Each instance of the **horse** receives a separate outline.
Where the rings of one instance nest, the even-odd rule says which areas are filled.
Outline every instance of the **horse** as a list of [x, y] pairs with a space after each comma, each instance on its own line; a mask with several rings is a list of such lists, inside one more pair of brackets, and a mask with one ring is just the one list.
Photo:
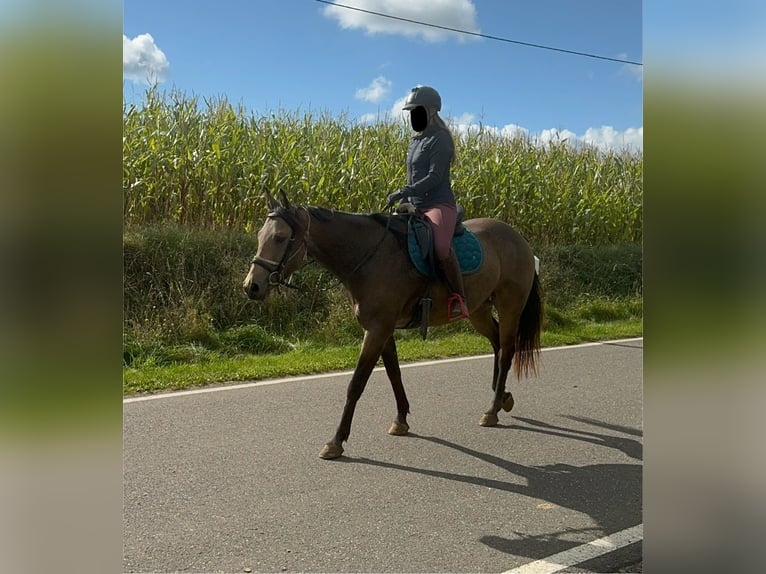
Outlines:
[[[333, 437], [320, 451], [321, 459], [341, 458], [348, 438], [356, 405], [376, 364], [381, 357], [395, 397], [397, 413], [388, 433], [399, 436], [408, 434], [409, 403], [403, 385], [394, 334], [409, 325], [423, 295], [428, 289], [434, 306], [428, 317], [431, 327], [449, 322], [447, 301], [450, 294], [441, 282], [434, 283], [417, 271], [401, 241], [393, 231], [392, 221], [404, 217], [392, 214], [358, 214], [311, 206], [292, 205], [283, 190], [279, 190], [279, 201], [266, 191], [268, 215], [258, 233], [258, 248], [243, 284], [244, 291], [250, 300], [264, 300], [274, 288], [285, 284], [290, 275], [313, 259], [335, 276], [350, 294], [356, 319], [364, 330], [362, 347], [349, 384], [340, 422]], [[512, 394], [504, 389], [512, 363], [517, 380], [537, 374], [543, 309], [540, 285], [530, 245], [517, 231], [503, 221], [487, 218], [465, 220], [464, 225], [480, 240], [484, 257], [478, 270], [463, 277], [470, 323], [476, 331], [488, 339], [494, 351], [493, 398], [490, 408], [480, 417], [479, 425], [486, 427], [497, 426], [499, 410], [511, 411], [514, 401]]]

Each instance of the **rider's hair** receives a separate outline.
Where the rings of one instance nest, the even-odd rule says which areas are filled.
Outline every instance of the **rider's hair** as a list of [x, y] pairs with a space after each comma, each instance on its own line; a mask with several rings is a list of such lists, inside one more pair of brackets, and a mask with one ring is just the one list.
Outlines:
[[447, 132], [453, 144], [453, 155], [451, 161], [451, 165], [455, 166], [457, 159], [455, 144], [455, 139], [451, 131], [445, 121], [441, 117], [438, 112], [434, 112], [433, 119], [434, 123]]

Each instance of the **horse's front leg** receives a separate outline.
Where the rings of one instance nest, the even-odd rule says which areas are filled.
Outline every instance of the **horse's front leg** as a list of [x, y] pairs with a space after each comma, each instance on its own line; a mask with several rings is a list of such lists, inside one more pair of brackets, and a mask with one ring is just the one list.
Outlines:
[[389, 429], [388, 433], [392, 435], [401, 436], [406, 435], [409, 429], [406, 419], [409, 412], [409, 403], [403, 385], [394, 336], [393, 333], [383, 348], [382, 355], [384, 366], [392, 387], [396, 402], [397, 410], [397, 417]]
[[340, 423], [332, 440], [325, 445], [319, 454], [322, 459], [334, 459], [340, 457], [344, 451], [342, 443], [347, 440], [350, 434], [351, 425], [356, 405], [363, 392], [375, 365], [388, 339], [392, 337], [392, 331], [366, 330], [360, 355], [350, 382], [347, 389], [347, 397]]

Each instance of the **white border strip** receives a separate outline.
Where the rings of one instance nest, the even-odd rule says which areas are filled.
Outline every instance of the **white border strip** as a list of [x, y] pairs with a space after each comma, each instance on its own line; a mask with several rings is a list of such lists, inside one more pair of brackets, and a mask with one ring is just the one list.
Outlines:
[[[170, 398], [176, 398], [194, 395], [251, 388], [261, 386], [267, 386], [292, 382], [310, 381], [341, 376], [349, 376], [353, 374], [353, 370], [305, 376], [298, 376], [236, 384], [223, 384], [219, 386], [207, 387], [181, 391], [167, 392], [141, 396], [128, 397], [123, 399], [123, 404], [125, 404]], [[400, 365], [401, 369], [467, 361], [471, 360], [491, 358], [492, 354], [417, 362]], [[551, 347], [540, 349], [544, 352], [562, 350], [567, 350], [611, 344], [640, 341], [643, 337], [626, 339], [602, 341], [555, 347]], [[382, 366], [374, 369], [375, 372], [385, 370]]]
[[551, 574], [566, 568], [570, 568], [576, 565], [610, 552], [614, 551], [639, 541], [643, 540], [643, 523], [607, 536], [550, 556], [546, 558], [534, 561], [504, 572], [503, 574]]

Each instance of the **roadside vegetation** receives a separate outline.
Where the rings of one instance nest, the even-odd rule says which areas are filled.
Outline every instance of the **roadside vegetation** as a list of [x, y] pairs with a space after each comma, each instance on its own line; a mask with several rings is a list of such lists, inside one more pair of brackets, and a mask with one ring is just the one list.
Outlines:
[[[347, 296], [336, 280], [320, 268], [311, 265], [295, 275], [294, 282], [299, 288], [258, 303], [247, 301], [239, 288], [257, 244], [255, 234], [266, 214], [262, 191], [283, 188], [294, 202], [356, 212], [379, 212], [387, 193], [402, 185], [408, 133], [403, 123], [358, 124], [322, 113], [284, 111], [257, 117], [223, 99], [207, 102], [178, 92], [164, 93], [151, 89], [140, 106], [124, 106], [124, 392], [131, 393], [183, 388], [196, 385], [352, 368], [359, 349], [361, 330], [352, 317]], [[454, 186], [468, 217], [491, 216], [508, 222], [527, 237], [540, 260], [546, 308], [543, 342], [546, 346], [640, 335], [642, 331], [642, 156], [628, 153], [604, 153], [589, 147], [576, 149], [563, 142], [540, 146], [524, 138], [504, 139], [483, 130], [458, 138]], [[472, 332], [468, 322], [432, 329], [424, 342], [413, 332], [399, 332], [399, 353], [401, 361], [492, 352], [487, 341]]]

